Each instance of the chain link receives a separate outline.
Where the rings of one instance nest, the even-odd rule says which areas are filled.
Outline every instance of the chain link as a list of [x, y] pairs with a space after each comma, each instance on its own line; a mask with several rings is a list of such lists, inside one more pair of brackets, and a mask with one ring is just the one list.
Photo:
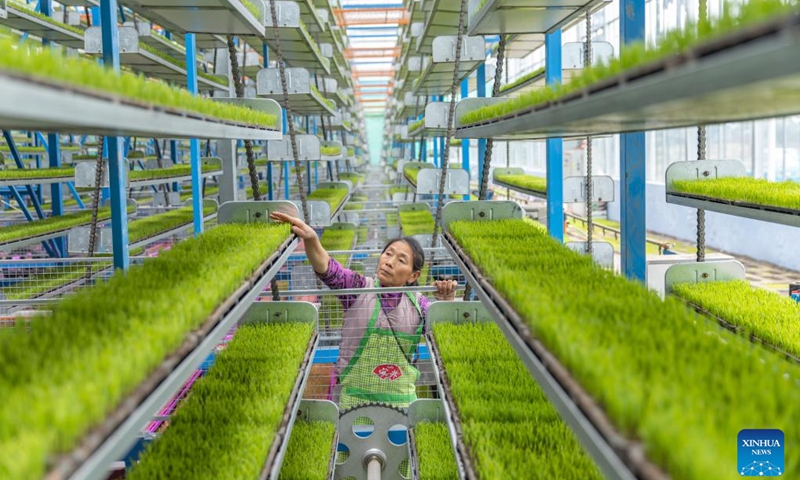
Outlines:
[[[493, 138], [489, 138], [486, 143], [486, 148], [484, 154], [484, 158], [483, 169], [481, 173], [481, 184], [479, 190], [479, 200], [485, 200], [488, 190], [488, 181], [493, 151], [494, 142]], [[495, 74], [492, 96], [495, 97], [499, 96], [502, 81], [502, 77], [506, 44], [506, 35], [500, 35], [498, 50], [497, 63]]]
[[[705, 262], [705, 257], [706, 244], [705, 237], [705, 210], [701, 209], [697, 209], [697, 262]], [[706, 126], [698, 126], [697, 133], [698, 133], [697, 156], [697, 160], [704, 160], [706, 157]]]
[[[164, 169], [162, 155], [162, 150], [158, 141], [158, 139], [153, 139], [155, 147], [156, 159], [157, 165], [159, 169]], [[163, 193], [166, 208], [171, 206], [169, 195], [169, 188], [168, 184], [163, 184], [158, 187]]]
[[[462, 51], [462, 46], [464, 35], [467, 0], [461, 0], [458, 28], [453, 76], [450, 92], [450, 102], [448, 114], [446, 135], [445, 140], [445, 149], [443, 153], [442, 169], [439, 187], [439, 193], [436, 212], [434, 230], [431, 242], [431, 247], [435, 248], [437, 244], [437, 239], [439, 232], [443, 207], [444, 195], [449, 158], [450, 141], [453, 134], [456, 99], [456, 95], [460, 70]], [[431, 265], [433, 260], [433, 250], [431, 256]]]
[[[98, 139], [98, 149], [96, 161], [95, 176], [95, 182], [93, 191], [92, 208], [92, 218], [90, 226], [88, 252], [88, 257], [93, 258], [96, 246], [97, 228], [100, 199], [101, 187], [104, 174], [105, 162], [103, 161], [105, 137], [101, 136]], [[90, 282], [92, 274], [92, 266], [90, 262], [87, 266], [85, 280], [87, 284]]]
[[[592, 179], [593, 175], [593, 151], [592, 138], [587, 135], [586, 142], [586, 179], [585, 184], [587, 231], [587, 253], [591, 258], [593, 255], [593, 201], [593, 183]], [[592, 18], [591, 14], [588, 10], [586, 13], [586, 40], [584, 50], [584, 68], [590, 68], [592, 64]]]
[[[227, 35], [227, 42], [231, 71], [231, 75], [234, 83], [236, 98], [244, 98], [244, 83], [240, 72], [238, 58], [233, 35]], [[253, 193], [253, 199], [257, 201], [261, 199], [259, 188], [252, 143], [250, 140], [245, 140], [244, 144], [246, 152], [249, 176]], [[235, 165], [237, 162], [238, 152], [234, 150], [233, 160]], [[244, 54], [243, 58], [246, 62], [246, 57]], [[245, 45], [244, 51], [248, 50]]]
[[309, 212], [306, 198], [305, 185], [303, 181], [303, 173], [298, 160], [298, 152], [294, 127], [294, 122], [290, 103], [286, 78], [285, 67], [283, 60], [278, 21], [276, 10], [275, 0], [269, 0], [269, 4], [272, 23], [272, 30], [275, 40], [277, 62], [279, 69], [282, 90], [290, 140], [295, 165], [296, 179], [300, 195], [303, 214], [305, 222], [310, 222]]

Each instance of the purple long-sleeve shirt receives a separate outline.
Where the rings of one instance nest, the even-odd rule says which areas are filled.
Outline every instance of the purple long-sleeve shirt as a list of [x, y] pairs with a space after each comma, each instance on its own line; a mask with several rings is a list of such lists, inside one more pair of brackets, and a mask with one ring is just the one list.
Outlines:
[[[332, 290], [341, 289], [364, 288], [366, 284], [364, 276], [354, 271], [347, 269], [334, 259], [330, 258], [327, 272], [324, 274], [317, 274], [318, 278]], [[387, 314], [397, 306], [402, 297], [403, 293], [399, 292], [385, 293], [380, 294], [380, 298], [383, 311]], [[342, 306], [345, 310], [350, 308], [356, 299], [356, 295], [340, 295]], [[421, 296], [419, 300], [419, 306], [423, 317], [426, 315], [430, 302], [426, 297]]]

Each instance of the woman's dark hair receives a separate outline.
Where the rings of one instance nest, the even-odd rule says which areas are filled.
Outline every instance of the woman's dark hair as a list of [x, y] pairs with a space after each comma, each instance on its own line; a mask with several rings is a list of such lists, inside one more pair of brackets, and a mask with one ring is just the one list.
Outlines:
[[[412, 265], [412, 272], [421, 272], [424, 265], [425, 260], [423, 248], [418, 241], [411, 237], [403, 237], [389, 240], [384, 247], [381, 253], [382, 255], [392, 244], [399, 242], [403, 242], [411, 248], [413, 260]], [[418, 286], [418, 280], [408, 285], [413, 286]]]

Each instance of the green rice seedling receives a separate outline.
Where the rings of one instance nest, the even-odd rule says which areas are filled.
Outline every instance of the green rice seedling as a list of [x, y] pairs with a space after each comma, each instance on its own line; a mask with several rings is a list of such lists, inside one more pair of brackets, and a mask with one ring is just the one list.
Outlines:
[[[348, 157], [352, 157], [355, 156], [355, 148], [353, 147], [348, 147], [347, 152]], [[346, 122], [344, 123], [348, 123], [348, 127], [349, 126], [349, 122]]]
[[[219, 305], [239, 288], [265, 260], [271, 256], [290, 235], [289, 226], [281, 224], [254, 224], [250, 225], [222, 225], [179, 243], [155, 258], [113, 276], [107, 281], [63, 299], [56, 305], [47, 321], [36, 322], [29, 335], [18, 336], [0, 348], [0, 389], [3, 393], [3, 407], [0, 411], [0, 451], [16, 451], [15, 455], [0, 455], [0, 478], [37, 479], [43, 477], [47, 458], [71, 451], [86, 432], [100, 423], [185, 340], [187, 335], [198, 328]], [[289, 348], [288, 335], [267, 335], [279, 340], [274, 347], [262, 350], [276, 356], [276, 361], [289, 357], [281, 348]], [[287, 372], [289, 384], [293, 383], [298, 367], [265, 365], [269, 374]], [[239, 462], [248, 454], [241, 450], [234, 456]], [[281, 411], [286, 400], [279, 400]]]
[[420, 234], [433, 234], [435, 224], [435, 220], [429, 211], [425, 210], [419, 211], [399, 211], [399, 217], [400, 223], [404, 236], [410, 236]]
[[[214, 196], [219, 194], [219, 186], [209, 186], [204, 189], [204, 197], [209, 197]], [[180, 193], [180, 199], [182, 202], [187, 200], [193, 196], [191, 190]]]
[[392, 196], [397, 193], [409, 194], [409, 187], [406, 185], [403, 186], [390, 187], [389, 191], [390, 195], [391, 196]]
[[[265, 183], [263, 183], [259, 185], [259, 192], [262, 196], [266, 195], [267, 190], [269, 186]], [[253, 198], [253, 188], [251, 187], [247, 187], [246, 190], [246, 197], [249, 199]]]
[[257, 20], [261, 21], [261, 12], [251, 0], [240, 0], [240, 1], [246, 8]]
[[[786, 431], [786, 444], [800, 442], [800, 433], [790, 426], [800, 424], [800, 392], [797, 388], [800, 366], [786, 362], [780, 356], [720, 328], [716, 323], [698, 320], [698, 316], [675, 298], [663, 300], [643, 285], [618, 276], [597, 266], [592, 260], [563, 246], [537, 227], [520, 220], [451, 223], [450, 233], [478, 268], [530, 328], [530, 332], [555, 355], [580, 385], [594, 398], [622, 434], [642, 442], [649, 458], [675, 479], [738, 479], [737, 471], [721, 472], [717, 465], [736, 465], [737, 451], [734, 439], [742, 428], [778, 428]], [[800, 452], [787, 452], [787, 478], [800, 475]]]
[[721, 15], [699, 25], [695, 22], [687, 22], [681, 27], [668, 33], [655, 45], [633, 44], [622, 49], [619, 56], [606, 62], [599, 62], [591, 67], [584, 69], [567, 84], [559, 84], [541, 89], [534, 90], [500, 103], [480, 108], [464, 114], [459, 120], [462, 125], [470, 125], [498, 118], [550, 102], [631, 69], [645, 64], [657, 62], [669, 57], [678, 55], [707, 41], [717, 39], [736, 30], [754, 25], [778, 16], [796, 14], [800, 7], [798, 0], [751, 0], [737, 7], [738, 11], [734, 13], [731, 4], [725, 6]]
[[[91, 211], [85, 210], [58, 216], [53, 216], [40, 220], [12, 225], [0, 228], [0, 244], [21, 240], [26, 238], [39, 236], [67, 229], [76, 226], [85, 224], [91, 222], [92, 216]], [[98, 220], [106, 220], [110, 218], [111, 211], [109, 207], [99, 208], [98, 215]]]
[[689, 284], [677, 284], [673, 286], [673, 294], [701, 308], [735, 326], [744, 328], [745, 333], [754, 335], [767, 343], [795, 356], [800, 356], [800, 304], [789, 298], [767, 290], [753, 287], [746, 281], [738, 280], [732, 281]]
[[[317, 99], [325, 104], [332, 110], [336, 110], [336, 104], [331, 100], [323, 96], [316, 87], [315, 85], [311, 84], [310, 89], [313, 95], [317, 97]], [[341, 152], [341, 147], [321, 147], [321, 149], [328, 148], [337, 148], [337, 153], [333, 155], [339, 155]]]
[[23, 2], [12, 0], [8, 0], [7, 5], [13, 9], [21, 11], [28, 15], [35, 17], [45, 22], [62, 29], [67, 30], [78, 35], [83, 36], [84, 34], [83, 30], [78, 28], [58, 21], [53, 18], [31, 9], [29, 5]]
[[[323, 56], [319, 47], [317, 43], [311, 35], [308, 30], [304, 22], [300, 19], [300, 28], [312, 49], [316, 54], [321, 64], [327, 69], [329, 69], [330, 65], [329, 59]], [[316, 90], [315, 86], [311, 85], [312, 91]], [[326, 103], [332, 104], [333, 103], [326, 99]], [[335, 104], [331, 107], [335, 109]], [[319, 94], [318, 90], [316, 94]]]
[[502, 93], [506, 91], [514, 88], [534, 78], [544, 74], [546, 68], [542, 67], [530, 72], [518, 78], [512, 82], [507, 84], [500, 87], [500, 92]]
[[[153, 180], [163, 178], [179, 177], [191, 175], [191, 166], [186, 164], [180, 164], [167, 168], [139, 170], [132, 170], [128, 172], [128, 179], [132, 181]], [[211, 165], [202, 165], [201, 167], [203, 174], [219, 170], [218, 167]]]
[[420, 170], [428, 168], [434, 168], [433, 164], [420, 164], [416, 165], [405, 165], [403, 172], [407, 179], [409, 179], [415, 186], [417, 181], [417, 177]]
[[399, 223], [399, 217], [397, 212], [387, 212], [386, 214], [385, 212], [385, 217], [387, 226], [397, 226]]
[[[16, 146], [18, 153], [23, 154], [46, 153], [45, 148], [40, 146]], [[6, 152], [10, 152], [10, 147], [6, 145], [0, 146], [0, 151]]]
[[[349, 250], [353, 248], [353, 244], [357, 233], [355, 230], [337, 230], [326, 228], [320, 239], [321, 244], [325, 250], [330, 251]], [[339, 254], [332, 257], [343, 265], [347, 265], [350, 258], [350, 254]]]
[[[159, 214], [136, 220], [130, 223], [129, 228], [129, 242], [134, 243], [174, 229], [184, 225], [190, 225], [193, 221], [193, 208], [189, 206]], [[214, 213], [214, 207], [204, 207], [203, 216], [208, 216]]]
[[369, 233], [368, 229], [366, 225], [362, 225], [364, 226], [359, 226], [357, 229], [357, 244], [362, 244], [368, 239]]
[[322, 189], [318, 189], [310, 193], [307, 198], [310, 200], [320, 200], [328, 202], [331, 208], [331, 212], [335, 212], [339, 206], [347, 196], [348, 192], [347, 189], [341, 188], [324, 188]]
[[509, 174], [507, 175], [498, 175], [494, 178], [498, 181], [521, 188], [532, 191], [546, 193], [547, 187], [547, 183], [546, 178], [538, 177], [532, 175], [514, 174]]
[[129, 73], [116, 73], [93, 62], [79, 57], [65, 57], [50, 49], [38, 50], [18, 48], [10, 39], [0, 40], [0, 70], [64, 85], [75, 86], [102, 93], [115, 95], [139, 102], [143, 102], [174, 110], [199, 114], [208, 117], [252, 126], [277, 128], [279, 117], [241, 107], [217, 102], [194, 95], [185, 90]]
[[335, 427], [331, 422], [309, 422], [298, 420], [293, 427], [285, 459], [280, 472], [279, 480], [327, 480], [328, 472], [334, 439]]
[[792, 181], [772, 182], [765, 179], [758, 179], [749, 177], [675, 181], [671, 184], [676, 192], [736, 202], [748, 203], [758, 205], [780, 207], [793, 210], [800, 210], [800, 183]]
[[[583, 480], [591, 480], [603, 478], [572, 432], [559, 416], [494, 323], [462, 324], [436, 323], [433, 329], [464, 433], [464, 439], [479, 477], [486, 480], [512, 478], [544, 479], [553, 478]], [[449, 439], [447, 435], [439, 448], [451, 450]]]
[[[278, 429], [301, 364], [313, 332], [313, 324], [305, 323], [242, 325], [230, 343], [219, 355], [209, 373], [194, 385], [190, 395], [178, 409], [162, 436], [149, 445], [143, 454], [140, 463], [129, 473], [130, 480], [147, 479], [228, 479], [257, 478], [265, 462]], [[316, 440], [325, 440], [318, 427], [304, 428], [299, 421], [295, 428]], [[327, 448], [330, 456], [331, 433]]]
[[338, 156], [341, 154], [342, 148], [341, 146], [321, 146], [320, 149], [321, 155], [326, 156]]
[[339, 180], [348, 180], [352, 182], [353, 186], [356, 186], [364, 182], [364, 175], [362, 174], [351, 172], [345, 172], [339, 174]]
[[424, 126], [425, 121], [424, 116], [423, 118], [412, 123], [408, 125], [408, 131], [411, 132], [415, 131], [420, 128]]
[[74, 168], [70, 167], [64, 167], [60, 168], [26, 169], [0, 170], [0, 180], [13, 180], [36, 179], [61, 178], [70, 178], [74, 176]]
[[454, 455], [450, 441], [450, 434], [445, 423], [437, 423], [423, 422], [414, 426], [415, 444], [419, 460], [419, 474], [421, 479], [432, 480], [457, 480], [459, 477]]

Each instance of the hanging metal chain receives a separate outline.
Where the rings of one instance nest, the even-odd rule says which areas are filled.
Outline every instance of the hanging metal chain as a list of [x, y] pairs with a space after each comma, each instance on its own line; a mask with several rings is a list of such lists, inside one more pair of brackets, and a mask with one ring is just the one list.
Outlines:
[[[465, 22], [467, 0], [461, 0], [458, 28], [453, 76], [450, 92], [450, 104], [448, 113], [445, 149], [443, 153], [442, 169], [439, 187], [439, 193], [436, 212], [434, 230], [432, 236], [431, 247], [436, 247], [441, 220], [444, 198], [444, 192], [448, 167], [450, 143], [454, 128], [454, 118], [457, 92], [461, 61]], [[433, 258], [433, 250], [431, 253], [431, 265]]]
[[[486, 143], [486, 147], [484, 155], [483, 171], [481, 173], [481, 183], [479, 191], [479, 200], [485, 200], [488, 190], [488, 181], [491, 165], [491, 161], [493, 154], [493, 148], [494, 142], [493, 138], [489, 138]], [[506, 42], [506, 35], [500, 35], [498, 50], [497, 63], [492, 94], [493, 98], [499, 96], [502, 79]]]
[[296, 179], [300, 195], [303, 215], [305, 222], [310, 222], [309, 212], [306, 198], [305, 185], [303, 181], [303, 174], [298, 159], [298, 152], [295, 133], [293, 116], [290, 103], [286, 78], [285, 67], [283, 60], [278, 23], [275, 0], [269, 0], [269, 4], [272, 24], [272, 30], [275, 40], [277, 62], [279, 69], [280, 77], [290, 141], [295, 165]]
[[[704, 209], [697, 209], [697, 249], [696, 258], [697, 262], [705, 262], [705, 211]], [[700, 125], [697, 130], [698, 139], [697, 150], [697, 160], [702, 160], [706, 159], [706, 126]], [[707, 0], [699, 0], [699, 24], [706, 23], [708, 16]]]
[[[237, 54], [233, 35], [227, 35], [227, 43], [232, 77], [234, 82], [235, 92], [237, 98], [244, 98], [244, 83], [240, 72]], [[257, 201], [261, 199], [259, 188], [252, 143], [250, 140], [245, 140], [244, 143], [246, 152], [249, 175], [253, 192], [253, 199]], [[234, 164], [235, 162], [239, 152], [234, 152]]]
[[[594, 228], [593, 219], [593, 176], [593, 146], [591, 136], [586, 136], [586, 175], [585, 184], [587, 231], [587, 253], [591, 258], [593, 254], [593, 232]], [[584, 68], [590, 68], [592, 64], [592, 18], [591, 14], [588, 10], [586, 13], [586, 40], [584, 50]]]
[[[157, 139], [153, 139], [155, 147], [156, 158], [157, 166], [160, 170], [164, 168], [162, 156], [162, 150], [160, 145]], [[164, 198], [165, 206], [170, 207], [171, 205], [169, 194], [169, 188], [168, 184], [163, 184], [158, 187], [163, 193]]]
[[[705, 260], [705, 210], [701, 209], [697, 209], [697, 262], [704, 262]], [[706, 157], [706, 126], [699, 126], [697, 130], [698, 134], [697, 157], [698, 160], [704, 160]]]
[[[93, 258], [96, 246], [97, 230], [98, 217], [100, 200], [101, 188], [104, 172], [105, 162], [103, 161], [105, 137], [101, 136], [98, 140], [98, 150], [95, 169], [95, 182], [93, 191], [92, 210], [92, 218], [90, 226], [88, 252], [88, 257]], [[91, 281], [92, 271], [92, 264], [89, 263], [86, 270], [85, 281], [87, 284]]]

